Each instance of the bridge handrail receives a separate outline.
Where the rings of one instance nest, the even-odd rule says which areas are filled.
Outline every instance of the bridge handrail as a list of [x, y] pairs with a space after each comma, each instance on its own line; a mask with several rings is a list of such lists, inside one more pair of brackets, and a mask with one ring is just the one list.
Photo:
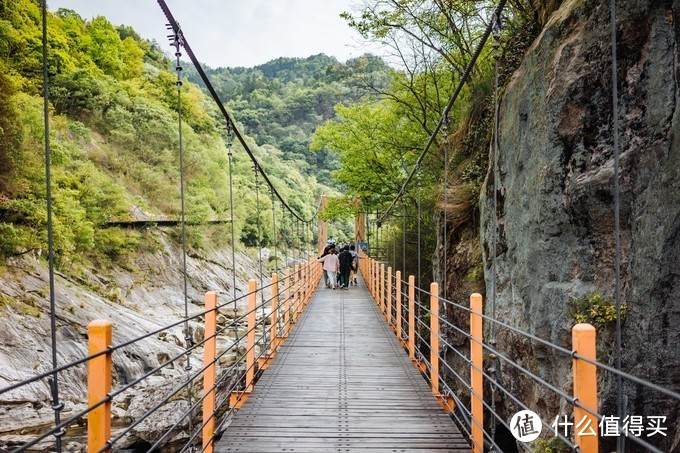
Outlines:
[[[126, 436], [132, 430], [194, 382], [211, 367], [219, 363], [220, 359], [244, 341], [244, 337], [256, 329], [262, 327], [262, 334], [243, 351], [238, 351], [236, 359], [221, 375], [211, 388], [204, 389], [203, 395], [184, 412], [180, 414], [179, 418], [155, 443], [152, 449], [160, 445], [189, 417], [194, 418], [196, 410], [210, 393], [219, 391], [221, 386], [226, 379], [234, 379], [228, 391], [227, 396], [241, 386], [241, 382], [246, 374], [257, 367], [259, 360], [268, 355], [271, 350], [273, 341], [282, 341], [280, 335], [275, 339], [271, 339], [273, 328], [283, 326], [282, 334], [287, 334], [292, 324], [296, 321], [295, 313], [300, 313], [311, 296], [311, 289], [320, 277], [320, 265], [315, 260], [286, 270], [286, 283], [278, 287], [278, 281], [266, 284], [242, 295], [195, 314], [186, 319], [168, 324], [116, 345], [110, 345], [102, 350], [22, 381], [0, 389], [0, 395], [104, 356], [112, 357], [114, 353], [164, 331], [180, 325], [189, 320], [195, 320], [212, 312], [216, 312], [229, 305], [235, 306], [236, 302], [245, 298], [253, 297], [277, 284], [277, 288], [275, 293], [250, 307], [242, 314], [233, 318], [211, 334], [198, 341], [152, 369], [145, 372], [130, 382], [107, 393], [105, 397], [89, 405], [55, 426], [12, 450], [16, 452], [24, 451], [52, 435], [56, 435], [103, 405], [111, 402], [117, 397], [133, 388], [150, 377], [218, 337], [227, 330], [236, 326], [246, 318], [274, 301], [273, 309], [278, 313], [285, 305], [293, 312], [293, 316], [277, 317], [277, 326], [266, 324], [272, 313], [262, 316], [246, 332], [240, 333], [216, 356], [186, 378], [161, 400], [125, 428], [119, 431], [102, 445], [99, 451], [106, 451]], [[229, 396], [215, 408], [209, 420], [204, 420], [198, 431], [191, 433], [187, 443], [182, 451], [191, 445], [202, 430], [212, 418], [216, 417], [229, 400]], [[253, 363], [236, 375], [231, 374], [242, 365], [248, 353], [254, 350], [260, 344], [260, 352]], [[236, 406], [231, 406], [227, 412], [223, 414], [217, 430], [216, 428], [208, 441], [214, 441], [224, 423], [233, 413]], [[237, 403], [245, 396], [239, 395]], [[290, 306], [291, 299], [295, 303]]]
[[[401, 277], [401, 272], [391, 273], [391, 268], [384, 269], [384, 265], [368, 257], [364, 262], [361, 269], [370, 291], [376, 298], [376, 302], [395, 331], [404, 331], [396, 328], [398, 322], [405, 323], [419, 343], [432, 350], [430, 342], [422, 332], [428, 332], [433, 342], [435, 339], [454, 353], [487, 381], [494, 388], [500, 391], [521, 408], [531, 410], [528, 406], [509, 390], [492, 374], [476, 364], [449, 341], [442, 331], [432, 331], [433, 318], [444, 327], [464, 336], [471, 343], [477, 344], [491, 356], [508, 364], [572, 406], [579, 409], [599, 422], [604, 418], [595, 407], [591, 407], [576, 396], [568, 393], [498, 350], [496, 346], [476, 337], [450, 321], [437, 310], [433, 311], [422, 299], [423, 295], [429, 297], [431, 303], [436, 301], [505, 328], [514, 333], [548, 347], [571, 359], [573, 364], [579, 361], [615, 374], [680, 401], [680, 395], [651, 382], [617, 369], [580, 353], [576, 349], [571, 350], [484, 314], [480, 311], [441, 297], [435, 290], [429, 291], [413, 285], [413, 300], [409, 300], [409, 295], [404, 290], [408, 282]], [[447, 407], [462, 428], [478, 426], [489, 445], [498, 446], [489, 433], [464, 405], [460, 404], [460, 400], [447, 381], [446, 373], [450, 373], [470, 394], [480, 400], [483, 406], [506, 428], [511, 429], [489, 403], [448, 363], [439, 349], [434, 356], [443, 367], [436, 366], [437, 383], [433, 383], [430, 374], [434, 366], [417, 346], [414, 352], [416, 356], [416, 366], [433, 390], [441, 384], [445, 389], [440, 399], [442, 406]], [[635, 436], [626, 435], [627, 439], [651, 451], [662, 452], [659, 448]], [[574, 449], [580, 447], [557, 431], [556, 436], [568, 447]], [[412, 326], [407, 316], [410, 312], [409, 303], [413, 305], [414, 319]], [[473, 446], [480, 451], [484, 448], [472, 438]], [[541, 420], [542, 425], [549, 430], [555, 428]], [[625, 435], [620, 424], [617, 428], [619, 435]], [[395, 303], [398, 299], [401, 304], [398, 313]], [[430, 322], [425, 321], [424, 316], [430, 316]], [[403, 332], [400, 339], [404, 344]], [[462, 417], [456, 416], [457, 410]], [[448, 396], [453, 401], [448, 403]]]

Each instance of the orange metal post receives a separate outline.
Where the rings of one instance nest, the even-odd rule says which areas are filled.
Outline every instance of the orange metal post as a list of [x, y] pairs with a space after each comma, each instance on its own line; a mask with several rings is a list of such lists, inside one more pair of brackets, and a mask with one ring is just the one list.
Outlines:
[[272, 291], [271, 314], [271, 329], [270, 333], [271, 341], [271, 350], [270, 354], [273, 358], [276, 353], [280, 340], [278, 333], [278, 307], [280, 302], [279, 297], [279, 277], [277, 273], [272, 273]]
[[408, 341], [409, 356], [411, 360], [415, 363], [415, 277], [412, 275], [410, 275], [408, 281], [408, 294], [409, 302], [408, 300], [409, 307], [408, 322], [409, 326]]
[[311, 264], [308, 260], [306, 263], [305, 261], [305, 306], [308, 304], [311, 298], [311, 274], [310, 272], [311, 268]]
[[246, 346], [247, 350], [246, 355], [246, 385], [244, 391], [232, 391], [230, 398], [230, 407], [241, 408], [254, 386], [255, 366], [255, 350], [254, 352], [255, 340], [256, 310], [257, 304], [257, 281], [250, 278], [248, 287], [247, 306], [248, 313], [247, 316], [247, 323], [248, 329]]
[[285, 279], [284, 286], [285, 284], [284, 295], [285, 300], [284, 303], [284, 329], [283, 335], [285, 339], [288, 335], [288, 332], [290, 328], [290, 292], [291, 274], [290, 269], [286, 269]]
[[255, 291], [257, 290], [257, 281], [254, 279], [250, 279], [249, 282], [248, 292], [253, 294], [248, 295], [248, 309], [247, 324], [248, 328], [247, 337], [246, 371], [246, 392], [252, 391], [254, 384], [254, 380], [255, 370], [254, 366], [255, 352], [255, 337], [256, 317], [257, 295]]
[[212, 453], [214, 446], [213, 438], [215, 422], [215, 383], [216, 331], [216, 323], [217, 313], [215, 309], [217, 305], [217, 294], [213, 291], [205, 293], [205, 310], [208, 312], [205, 314], [204, 345], [204, 360], [203, 391], [205, 396], [203, 402], [203, 427], [202, 431], [203, 447], [203, 451], [207, 453]]
[[380, 264], [379, 282], [380, 286], [379, 299], [379, 304], [382, 312], [385, 313], [385, 267], [384, 263]]
[[402, 342], [402, 288], [401, 271], [396, 271], [396, 325], [396, 329], [395, 333], [399, 341]]
[[470, 305], [471, 309], [470, 320], [470, 327], [471, 339], [470, 343], [471, 367], [471, 404], [472, 414], [471, 433], [473, 453], [483, 453], [484, 438], [483, 437], [483, 377], [481, 371], [483, 369], [482, 346], [482, 317], [477, 313], [482, 313], [482, 295], [475, 293], [470, 296]]
[[299, 265], [295, 265], [294, 269], [293, 306], [293, 324], [297, 321], [298, 316], [301, 311], [300, 304], [300, 279], [299, 281], [300, 273], [300, 269]]
[[439, 395], [439, 302], [438, 298], [439, 292], [438, 283], [432, 282], [430, 288], [430, 365], [431, 363], [430, 373], [431, 387], [432, 391], [435, 395]]
[[[111, 376], [112, 362], [111, 353], [106, 353], [88, 361], [88, 405], [92, 406], [105, 398], [111, 392]], [[109, 401], [90, 411], [87, 421], [88, 443], [88, 453], [96, 452], [104, 448], [111, 435], [111, 402]], [[89, 349], [87, 354], [92, 355], [108, 349], [112, 342], [112, 323], [105, 320], [94, 320], [88, 326]]]
[[300, 283], [299, 287], [300, 295], [300, 307], [299, 311], [301, 312], [303, 310], [306, 303], [306, 262], [303, 261], [300, 266]]
[[[598, 408], [597, 387], [597, 366], [577, 358], [573, 358], [573, 389], [575, 398], [586, 407], [596, 412]], [[593, 414], [574, 404], [574, 423], [580, 423], [585, 418], [590, 421], [581, 424], [584, 432], [590, 432], [588, 425], [592, 428], [594, 435], [585, 435], [575, 436], [575, 443], [585, 453], [597, 453], [599, 448], [598, 429], [598, 420]], [[596, 330], [592, 325], [585, 323], [578, 323], [572, 329], [572, 349], [582, 356], [594, 361], [596, 360]]]
[[374, 299], [375, 302], [378, 303], [378, 264], [376, 260], [372, 260], [373, 268], [373, 274], [372, 295]]
[[391, 315], [392, 309], [391, 305], [392, 283], [392, 269], [390, 265], [387, 270], [387, 288], [385, 296], [386, 296], [386, 300], [385, 304], [386, 306], [385, 313], [385, 317], [388, 325], [391, 325]]

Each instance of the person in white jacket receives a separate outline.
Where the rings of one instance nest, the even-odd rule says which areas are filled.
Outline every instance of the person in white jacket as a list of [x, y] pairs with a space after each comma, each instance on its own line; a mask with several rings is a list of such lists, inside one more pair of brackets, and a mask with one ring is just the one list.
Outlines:
[[337, 274], [339, 270], [339, 261], [336, 249], [331, 249], [330, 253], [318, 259], [319, 262], [323, 262], [323, 270], [327, 272], [332, 289], [336, 289], [337, 283]]

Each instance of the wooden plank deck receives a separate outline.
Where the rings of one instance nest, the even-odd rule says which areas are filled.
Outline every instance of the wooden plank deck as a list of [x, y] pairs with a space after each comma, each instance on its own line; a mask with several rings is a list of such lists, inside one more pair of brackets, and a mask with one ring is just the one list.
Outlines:
[[319, 287], [305, 312], [241, 409], [237, 413], [215, 448], [216, 452], [349, 452], [369, 450], [373, 452], [470, 452], [469, 445], [437, 401], [384, 321], [364, 285], [346, 290], [333, 290]]

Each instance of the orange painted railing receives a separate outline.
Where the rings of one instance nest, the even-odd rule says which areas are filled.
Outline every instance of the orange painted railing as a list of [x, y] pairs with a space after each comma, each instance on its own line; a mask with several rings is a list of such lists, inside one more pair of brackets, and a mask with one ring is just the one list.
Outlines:
[[[438, 284], [433, 282], [428, 293], [415, 286], [415, 277], [410, 274], [405, 282], [400, 270], [392, 275], [392, 267], [385, 268], [385, 263], [380, 262], [360, 252], [360, 271], [370, 294], [416, 367], [429, 382], [432, 392], [446, 411], [453, 412], [456, 408], [453, 395], [441, 392], [442, 373], [440, 369], [441, 352], [440, 347], [440, 300]], [[485, 444], [490, 446], [493, 442], [484, 428], [485, 406], [490, 402], [484, 402], [484, 384], [489, 378], [484, 369], [484, 349], [490, 349], [484, 342], [483, 326], [485, 319], [481, 294], [471, 294], [470, 299], [470, 329], [468, 334], [470, 339], [470, 382], [466, 384], [470, 393], [470, 408], [461, 410], [471, 418], [469, 435], [473, 452], [483, 453]], [[598, 408], [596, 371], [595, 360], [595, 328], [588, 324], [574, 325], [572, 342], [574, 354], [573, 363], [574, 397], [579, 402], [574, 407], [574, 419], [579, 421], [585, 417], [596, 428], [598, 421], [594, 413]], [[418, 324], [423, 325], [423, 321], [418, 319], [416, 305], [423, 306], [416, 296], [417, 293], [429, 294], [429, 343], [430, 355], [427, 364], [417, 348]], [[598, 452], [598, 436], [576, 436], [575, 442], [582, 452], [594, 453]], [[407, 332], [401, 325], [406, 322]]]
[[[321, 264], [315, 261], [301, 263], [293, 272], [286, 270], [283, 291], [284, 301], [280, 300], [279, 274], [273, 274], [271, 284], [266, 286], [271, 288], [268, 343], [260, 345], [260, 357], [256, 357], [257, 338], [256, 327], [261, 324], [264, 330], [266, 324], [263, 319], [257, 320], [258, 294], [263, 288], [258, 289], [257, 280], [250, 279], [247, 296], [247, 322], [244, 390], [232, 390], [229, 395], [229, 407], [234, 410], [242, 406], [256, 385], [257, 371], [266, 369], [280, 346], [286, 339], [292, 326], [309, 303], [315, 288], [322, 276]], [[88, 415], [88, 452], [96, 452], [106, 449], [111, 437], [111, 404], [110, 400], [112, 359], [110, 350], [112, 333], [111, 322], [98, 320], [88, 326], [89, 354], [95, 356], [88, 361], [88, 404], [95, 406]], [[219, 331], [217, 326], [218, 296], [214, 291], [205, 294], [203, 357], [203, 368], [199, 371], [203, 376], [203, 395], [199, 401], [202, 407], [203, 423], [194, 436], [201, 433], [203, 452], [213, 452], [216, 424], [216, 417], [220, 408], [216, 407], [216, 397], [219, 381], [216, 377], [216, 364], [220, 357], [216, 353], [216, 342]], [[259, 340], [268, 338], [264, 334]], [[282, 319], [283, 327], [279, 325]]]

